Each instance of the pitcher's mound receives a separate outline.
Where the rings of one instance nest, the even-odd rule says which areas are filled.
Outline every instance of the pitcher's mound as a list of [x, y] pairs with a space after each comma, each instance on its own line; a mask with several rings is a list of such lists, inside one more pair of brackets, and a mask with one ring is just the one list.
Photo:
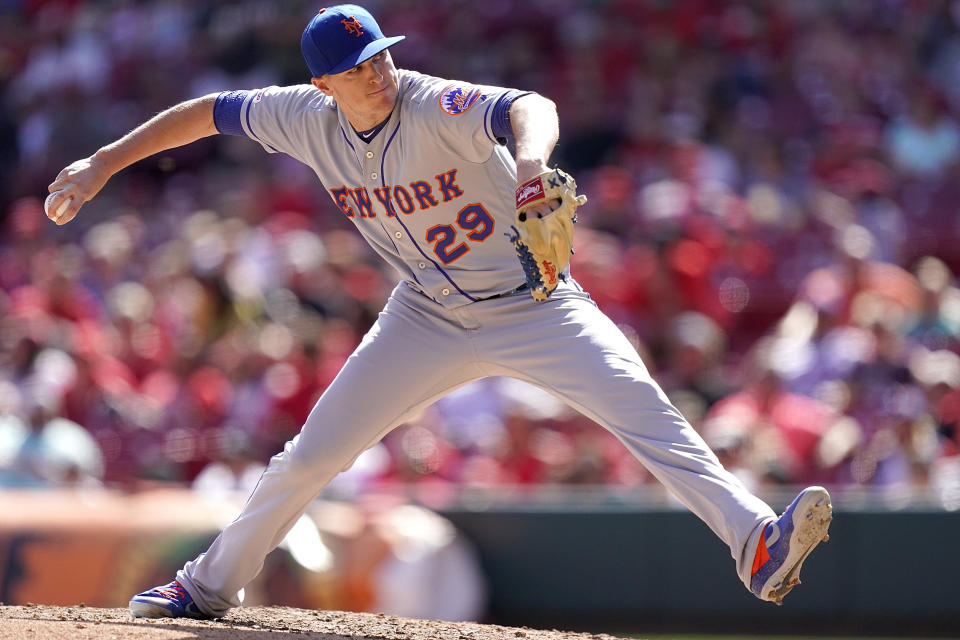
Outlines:
[[308, 640], [615, 640], [613, 636], [538, 630], [471, 623], [456, 623], [416, 620], [376, 614], [305, 610], [282, 607], [241, 607], [230, 612], [227, 617], [216, 621], [181, 619], [146, 620], [132, 618], [126, 609], [101, 609], [82, 606], [65, 607], [29, 605], [0, 607], [0, 640], [277, 640], [289, 636]]

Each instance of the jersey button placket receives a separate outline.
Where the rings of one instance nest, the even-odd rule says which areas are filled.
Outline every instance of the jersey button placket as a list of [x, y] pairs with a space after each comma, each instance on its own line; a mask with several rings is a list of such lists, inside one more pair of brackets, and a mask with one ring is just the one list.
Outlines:
[[445, 288], [441, 290], [441, 294], [444, 296], [448, 296], [450, 293], [450, 289], [446, 288]]

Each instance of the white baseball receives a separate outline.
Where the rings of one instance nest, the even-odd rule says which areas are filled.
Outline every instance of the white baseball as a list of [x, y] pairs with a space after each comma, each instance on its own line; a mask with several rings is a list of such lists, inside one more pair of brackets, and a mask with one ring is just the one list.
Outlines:
[[[61, 193], [61, 189], [48, 194], [44, 203], [44, 209], [47, 216], [50, 217], [50, 207], [54, 197]], [[72, 202], [72, 197], [68, 197], [58, 208], [55, 215], [52, 217], [56, 218], [60, 217], [66, 210]]]

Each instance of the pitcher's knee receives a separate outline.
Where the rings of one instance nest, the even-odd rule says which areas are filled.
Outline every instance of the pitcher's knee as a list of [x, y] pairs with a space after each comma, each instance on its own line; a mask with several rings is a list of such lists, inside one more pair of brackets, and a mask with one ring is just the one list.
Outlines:
[[282, 451], [271, 458], [268, 469], [293, 474], [300, 477], [326, 481], [338, 474], [352, 458], [352, 454], [345, 454], [332, 447], [305, 447], [298, 437], [286, 443]]

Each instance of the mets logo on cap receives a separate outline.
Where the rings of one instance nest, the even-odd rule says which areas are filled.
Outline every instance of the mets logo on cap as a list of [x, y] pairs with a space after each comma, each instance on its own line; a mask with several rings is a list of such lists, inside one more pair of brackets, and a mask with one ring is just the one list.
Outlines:
[[348, 19], [340, 20], [348, 34], [358, 37], [363, 36], [363, 26], [357, 19], [355, 16], [351, 15]]
[[459, 115], [469, 110], [481, 95], [481, 91], [478, 87], [450, 85], [440, 94], [439, 103], [444, 112], [450, 115]]

